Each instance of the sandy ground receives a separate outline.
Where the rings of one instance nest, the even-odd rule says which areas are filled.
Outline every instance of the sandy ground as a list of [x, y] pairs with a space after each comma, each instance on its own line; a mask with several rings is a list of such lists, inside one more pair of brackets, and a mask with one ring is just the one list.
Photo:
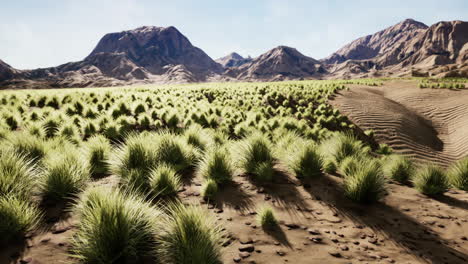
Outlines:
[[360, 127], [364, 130], [371, 129], [375, 131], [377, 142], [388, 144], [398, 152], [409, 155], [420, 161], [430, 161], [445, 165], [468, 155], [468, 89], [460, 90], [438, 89], [421, 89], [417, 87], [417, 82], [413, 81], [396, 80], [385, 82], [382, 87], [354, 86], [348, 91], [341, 92], [331, 103]]

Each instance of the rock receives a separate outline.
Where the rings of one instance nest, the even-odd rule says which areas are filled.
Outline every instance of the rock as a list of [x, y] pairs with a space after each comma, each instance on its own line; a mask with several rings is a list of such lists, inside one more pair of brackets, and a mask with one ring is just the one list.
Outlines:
[[343, 246], [340, 246], [340, 249], [343, 251], [348, 251], [349, 249], [349, 247], [345, 245], [341, 245]]
[[242, 244], [253, 244], [253, 239], [251, 237], [247, 236], [240, 236], [239, 238], [239, 242]]
[[281, 250], [277, 250], [276, 253], [276, 254], [280, 256], [284, 256], [287, 254], [285, 252]]
[[320, 233], [320, 231], [316, 229], [309, 229], [306, 231], [310, 234], [315, 235], [319, 235]]
[[235, 263], [239, 263], [241, 260], [241, 258], [239, 257], [234, 257], [233, 260]]
[[24, 264], [30, 263], [34, 260], [30, 257], [24, 259], [21, 259], [19, 262], [19, 263]]
[[328, 251], [328, 253], [332, 256], [337, 258], [341, 258], [342, 256], [340, 252], [333, 250], [332, 251]]
[[71, 229], [70, 227], [56, 227], [52, 232], [52, 234], [58, 234], [63, 233]]
[[286, 227], [293, 229], [298, 229], [301, 227], [297, 224], [288, 222], [284, 224]]
[[245, 244], [247, 245], [243, 245], [239, 247], [239, 251], [244, 252], [252, 252], [256, 249], [255, 248], [252, 244]]
[[330, 240], [334, 243], [338, 243], [340, 241], [338, 239], [334, 238]]
[[250, 257], [252, 255], [248, 252], [242, 252], [238, 254], [240, 255], [239, 256], [243, 259]]

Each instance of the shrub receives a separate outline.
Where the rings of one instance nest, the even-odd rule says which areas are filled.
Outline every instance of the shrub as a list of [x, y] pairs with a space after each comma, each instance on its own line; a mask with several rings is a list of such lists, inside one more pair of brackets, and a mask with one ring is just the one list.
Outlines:
[[456, 188], [463, 190], [468, 191], [468, 158], [465, 158], [453, 164], [449, 170], [448, 175], [448, 179], [451, 185], [452, 185]]
[[411, 160], [404, 156], [398, 155], [391, 155], [386, 158], [382, 161], [383, 166], [382, 167], [384, 175], [388, 178], [396, 181], [402, 183], [406, 183], [412, 177], [414, 170], [414, 166]]
[[43, 120], [42, 125], [46, 133], [46, 137], [50, 138], [55, 136], [59, 128], [60, 124], [60, 117], [58, 116], [48, 116]]
[[335, 161], [331, 158], [325, 158], [323, 164], [323, 168], [324, 172], [332, 174], [336, 172], [337, 168]]
[[447, 177], [443, 169], [436, 165], [432, 164], [428, 164], [418, 169], [413, 179], [413, 183], [416, 189], [420, 192], [427, 195], [431, 195], [440, 194], [446, 191], [448, 187]]
[[344, 176], [344, 192], [347, 197], [354, 201], [362, 203], [370, 203], [379, 199], [384, 194], [385, 188], [385, 180], [378, 160], [371, 158], [364, 158], [357, 161], [356, 168]]
[[232, 176], [234, 171], [231, 161], [228, 149], [224, 147], [214, 147], [207, 152], [204, 157], [198, 165], [197, 171], [199, 175], [206, 179], [210, 179], [214, 180], [218, 184], [223, 184], [227, 182], [232, 180]]
[[141, 263], [145, 257], [154, 257], [156, 242], [155, 237], [158, 229], [157, 225], [162, 215], [161, 212], [150, 205], [137, 195], [130, 192], [125, 192], [109, 188], [102, 186], [87, 189], [81, 197], [74, 208], [74, 212], [79, 216], [80, 220], [77, 226], [77, 230], [71, 241], [72, 251], [72, 256], [85, 263]]
[[221, 256], [222, 230], [221, 226], [217, 225], [213, 217], [199, 207], [195, 206], [186, 206], [179, 204], [170, 208], [169, 217], [163, 223], [163, 228], [162, 233], [159, 237], [158, 241], [160, 244], [158, 248], [158, 253], [161, 263], [168, 263], [189, 264], [193, 263], [216, 264], [222, 263]]
[[389, 155], [392, 154], [393, 151], [391, 147], [386, 144], [379, 144], [379, 146], [377, 150], [376, 151], [377, 154], [385, 155]]
[[29, 199], [37, 181], [37, 172], [34, 165], [24, 156], [10, 149], [0, 150], [0, 196], [12, 196]]
[[362, 142], [356, 139], [353, 135], [345, 133], [338, 133], [333, 136], [324, 142], [321, 146], [322, 153], [326, 156], [329, 156], [335, 159], [336, 163], [340, 164], [343, 159], [349, 156], [352, 156], [357, 154], [361, 154], [365, 153], [364, 147]]
[[24, 236], [27, 232], [31, 231], [37, 227], [40, 221], [42, 214], [37, 208], [30, 203], [19, 198], [12, 196], [6, 196], [4, 197], [0, 196], [0, 232], [1, 240], [7, 241], [11, 241], [11, 239]]
[[218, 192], [218, 185], [214, 179], [206, 179], [202, 187], [202, 191], [201, 192], [204, 199], [213, 199]]
[[8, 140], [14, 150], [23, 155], [28, 159], [35, 161], [39, 161], [46, 155], [47, 149], [45, 142], [41, 139], [37, 137], [24, 132], [20, 132], [16, 133], [12, 133]]
[[184, 132], [184, 136], [187, 142], [187, 143], [200, 150], [203, 151], [207, 148], [210, 143], [210, 139], [206, 132], [199, 126], [192, 126]]
[[255, 180], [264, 181], [268, 181], [272, 180], [274, 173], [274, 159], [270, 141], [263, 135], [258, 133], [256, 133], [249, 136], [237, 145], [237, 149], [238, 161], [240, 167], [247, 173], [252, 174]]
[[108, 161], [111, 151], [111, 147], [110, 143], [108, 139], [101, 135], [97, 135], [88, 139], [86, 143], [85, 148], [86, 158], [90, 166], [90, 171], [91, 175], [96, 176], [100, 176], [105, 175], [109, 173], [109, 168]]
[[271, 207], [265, 206], [260, 209], [257, 214], [257, 220], [258, 224], [264, 228], [271, 228], [277, 225], [277, 220]]
[[322, 174], [322, 170], [323, 162], [322, 158], [318, 152], [317, 152], [315, 144], [308, 142], [304, 142], [304, 144], [296, 145], [296, 147], [289, 149], [289, 154], [286, 158], [286, 163], [290, 170], [294, 173], [297, 178], [311, 178], [319, 176]]
[[180, 171], [188, 168], [194, 165], [194, 162], [196, 158], [196, 155], [192, 147], [187, 144], [180, 138], [170, 133], [163, 133], [158, 135], [157, 142], [155, 149], [155, 157], [158, 163], [164, 163], [173, 166], [176, 171]]
[[78, 150], [74, 149], [72, 145], [65, 145], [62, 150], [55, 153], [44, 160], [44, 170], [41, 183], [41, 191], [44, 197], [56, 200], [60, 200], [64, 198], [68, 198], [74, 195], [83, 189], [89, 177], [89, 165]]
[[149, 181], [149, 188], [154, 195], [159, 196], [171, 196], [176, 195], [181, 185], [180, 181], [180, 177], [173, 168], [164, 164], [160, 164], [156, 169], [154, 169], [150, 172]]

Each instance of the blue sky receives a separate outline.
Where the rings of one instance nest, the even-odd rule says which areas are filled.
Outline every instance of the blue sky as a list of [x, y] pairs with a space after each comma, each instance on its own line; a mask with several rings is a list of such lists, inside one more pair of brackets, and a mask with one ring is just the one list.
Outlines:
[[214, 59], [234, 51], [244, 56], [250, 55], [254, 57], [278, 45], [293, 46], [306, 55], [319, 59], [327, 56], [345, 44], [359, 37], [376, 32], [407, 18], [412, 18], [430, 25], [441, 20], [468, 20], [468, 0], [394, 0], [390, 1], [362, 0], [239, 0], [234, 1], [210, 0], [67, 0], [4, 0], [0, 6], [0, 59], [19, 69], [54, 66], [71, 61], [78, 61], [87, 56], [105, 33], [120, 31], [145, 25], [166, 26], [174, 25], [197, 46], [203, 50]]

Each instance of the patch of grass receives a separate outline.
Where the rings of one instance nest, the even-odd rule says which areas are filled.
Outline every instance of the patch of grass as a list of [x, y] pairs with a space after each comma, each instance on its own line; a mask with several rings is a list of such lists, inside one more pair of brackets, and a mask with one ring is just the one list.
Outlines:
[[448, 180], [445, 171], [440, 167], [436, 165], [432, 164], [428, 164], [418, 169], [415, 175], [412, 180], [415, 187], [418, 191], [424, 194], [429, 195], [433, 195], [440, 194], [444, 192], [448, 189]]
[[188, 144], [202, 151], [205, 151], [211, 141], [209, 136], [201, 126], [197, 125], [192, 125], [185, 131], [183, 136], [186, 140]]
[[172, 196], [176, 195], [181, 185], [180, 181], [180, 177], [172, 167], [164, 164], [160, 164], [157, 168], [153, 169], [150, 173], [149, 180], [149, 188], [152, 193], [157, 196], [167, 197], [168, 196]]
[[336, 133], [335, 135], [323, 142], [320, 148], [323, 155], [331, 157], [335, 160], [336, 164], [340, 164], [342, 160], [347, 157], [366, 153], [363, 143], [356, 138], [356, 137], [351, 134], [347, 133]]
[[13, 133], [8, 137], [8, 141], [11, 145], [13, 149], [14, 149], [19, 153], [23, 155], [27, 158], [37, 162], [41, 161], [44, 156], [46, 155], [47, 149], [45, 142], [41, 138], [37, 137], [25, 132], [21, 132], [19, 133]]
[[218, 192], [218, 185], [214, 179], [210, 179], [210, 178], [205, 180], [202, 186], [202, 189], [201, 193], [204, 199], [209, 200], [213, 199]]
[[71, 250], [72, 256], [85, 263], [141, 263], [144, 257], [155, 257], [156, 238], [158, 227], [162, 214], [158, 209], [156, 209], [137, 195], [130, 192], [124, 192], [117, 189], [113, 189], [102, 186], [89, 189], [83, 193], [74, 208], [74, 212], [79, 216], [80, 220], [77, 226], [77, 230], [71, 241]]
[[42, 217], [42, 213], [33, 205], [29, 202], [23, 200], [13, 196], [0, 196], [0, 240], [9, 241], [14, 238], [22, 237], [26, 233], [35, 229], [38, 225]]
[[323, 160], [317, 149], [316, 145], [311, 142], [303, 142], [305, 143], [296, 146], [296, 148], [289, 149], [289, 153], [286, 158], [286, 162], [290, 170], [294, 172], [295, 176], [302, 179], [309, 178], [314, 178], [322, 175]]
[[277, 220], [275, 216], [272, 208], [268, 206], [265, 206], [261, 208], [260, 209], [257, 213], [257, 220], [258, 224], [264, 228], [271, 228], [277, 226]]
[[108, 161], [110, 156], [111, 150], [111, 146], [109, 140], [105, 137], [101, 135], [97, 135], [88, 139], [85, 145], [86, 160], [88, 160], [90, 167], [90, 171], [91, 175], [95, 176], [101, 176], [109, 174], [109, 166]]
[[329, 158], [325, 158], [323, 164], [323, 168], [324, 172], [331, 174], [332, 174], [336, 173], [337, 167], [336, 163], [335, 163], [334, 159], [327, 157]]
[[214, 180], [218, 184], [223, 184], [232, 180], [232, 176], [234, 172], [233, 165], [229, 154], [229, 150], [225, 147], [213, 147], [206, 153], [204, 157], [199, 163], [197, 169], [198, 174], [202, 177], [206, 179], [210, 179]]
[[23, 198], [26, 200], [29, 199], [36, 185], [38, 177], [36, 168], [32, 162], [24, 156], [11, 149], [2, 149], [0, 152], [0, 196], [13, 196]]
[[180, 171], [188, 168], [194, 165], [196, 158], [196, 154], [193, 148], [186, 143], [178, 137], [171, 133], [163, 133], [158, 135], [157, 144], [155, 150], [155, 157], [158, 163], [164, 163], [168, 165], [173, 166], [176, 171]]
[[468, 191], [468, 158], [464, 158], [451, 166], [448, 173], [448, 179], [451, 185], [455, 187], [456, 188], [463, 190]]
[[70, 198], [82, 190], [85, 186], [90, 177], [88, 164], [79, 151], [75, 149], [72, 144], [64, 147], [61, 151], [56, 152], [52, 155], [48, 156], [44, 161], [44, 169], [41, 182], [41, 193], [46, 198], [56, 200], [61, 200], [65, 198]]
[[414, 166], [412, 161], [408, 158], [404, 156], [400, 155], [391, 155], [387, 157], [382, 161], [383, 166], [382, 167], [384, 174], [387, 178], [392, 179], [396, 181], [401, 183], [405, 183], [409, 181], [413, 175], [414, 171]]
[[259, 133], [255, 133], [250, 135], [238, 144], [237, 147], [238, 163], [240, 168], [244, 170], [244, 172], [248, 173], [252, 175], [254, 179], [263, 182], [267, 182], [272, 180], [274, 175], [274, 158], [271, 143], [266, 136]]
[[198, 206], [186, 206], [179, 204], [170, 208], [169, 216], [162, 225], [163, 231], [158, 240], [158, 257], [162, 263], [167, 263], [190, 264], [194, 263], [213, 264], [222, 264], [221, 256], [222, 230], [221, 226], [215, 223], [215, 219], [207, 212]]
[[349, 173], [344, 175], [344, 192], [347, 197], [354, 201], [361, 203], [370, 203], [378, 200], [385, 193], [385, 179], [383, 175], [379, 161], [370, 157], [368, 158], [361, 158], [356, 161], [355, 169], [349, 170]]

